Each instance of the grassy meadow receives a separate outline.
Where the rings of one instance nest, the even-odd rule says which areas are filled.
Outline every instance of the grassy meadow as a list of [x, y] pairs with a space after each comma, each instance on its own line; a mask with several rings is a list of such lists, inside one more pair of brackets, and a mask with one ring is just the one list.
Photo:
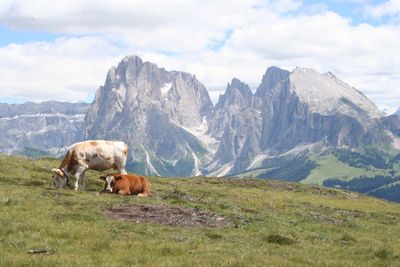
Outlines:
[[[59, 161], [54, 159], [27, 159], [0, 155], [0, 266], [220, 266], [400, 266], [400, 205], [355, 193], [302, 184], [268, 180], [208, 178], [200, 177], [178, 179], [149, 177], [152, 187], [152, 196], [148, 198], [102, 194], [97, 193], [103, 188], [103, 183], [98, 179], [99, 173], [89, 172], [86, 188], [77, 192], [69, 189], [55, 190], [51, 178], [51, 168], [59, 166]], [[149, 205], [153, 207], [177, 207], [191, 211], [202, 211], [225, 223], [220, 227], [208, 227], [181, 225], [167, 225], [157, 221], [143, 223], [108, 218], [106, 211], [138, 205]]]

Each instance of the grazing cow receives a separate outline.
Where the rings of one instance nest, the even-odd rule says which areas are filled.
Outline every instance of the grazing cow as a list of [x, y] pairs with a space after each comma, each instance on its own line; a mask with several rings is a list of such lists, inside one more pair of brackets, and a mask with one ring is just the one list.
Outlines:
[[135, 174], [108, 174], [99, 178], [105, 181], [104, 192], [120, 194], [125, 195], [136, 195], [143, 197], [147, 197], [150, 192], [150, 184], [146, 177]]
[[128, 147], [125, 143], [117, 141], [91, 140], [73, 144], [69, 149], [58, 169], [52, 169], [54, 181], [57, 188], [62, 188], [65, 184], [69, 185], [71, 176], [75, 177], [74, 189], [78, 191], [78, 183], [80, 178], [84, 179], [86, 170], [104, 171], [113, 168], [122, 174], [126, 174], [125, 168], [128, 152]]

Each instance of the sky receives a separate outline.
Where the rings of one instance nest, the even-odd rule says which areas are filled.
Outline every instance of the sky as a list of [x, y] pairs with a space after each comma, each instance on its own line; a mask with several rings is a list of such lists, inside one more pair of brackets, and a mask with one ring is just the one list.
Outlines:
[[260, 83], [263, 75], [269, 66], [276, 66], [289, 70], [297, 66], [313, 68], [322, 73], [329, 71], [364, 93], [377, 104], [379, 108], [390, 113], [400, 107], [400, 0], [340, 0], [322, 1], [300, 0], [171, 0], [167, 1], [145, 0], [73, 0], [65, 1], [43, 0], [0, 0], [0, 102], [15, 103], [50, 100], [91, 102], [98, 87], [104, 84], [107, 71], [126, 55], [137, 55], [168, 70], [180, 70], [192, 73], [206, 86], [214, 103], [234, 76], [247, 83], [254, 91]]

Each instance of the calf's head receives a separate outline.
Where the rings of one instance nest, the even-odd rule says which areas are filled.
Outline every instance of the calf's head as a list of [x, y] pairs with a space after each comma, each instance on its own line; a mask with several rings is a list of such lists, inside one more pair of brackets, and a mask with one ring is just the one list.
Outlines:
[[122, 177], [121, 176], [107, 175], [106, 176], [102, 176], [99, 178], [105, 181], [105, 186], [103, 190], [103, 192], [113, 193], [114, 187], [117, 180], [122, 179]]
[[64, 173], [59, 169], [52, 169], [52, 176], [54, 180], [56, 188], [60, 188], [64, 187], [67, 179], [66, 178]]

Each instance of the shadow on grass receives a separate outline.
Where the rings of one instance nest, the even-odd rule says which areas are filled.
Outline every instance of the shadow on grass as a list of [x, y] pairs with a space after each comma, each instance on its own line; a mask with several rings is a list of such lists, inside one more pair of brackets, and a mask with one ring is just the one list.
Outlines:
[[294, 239], [280, 235], [281, 234], [272, 234], [265, 237], [264, 236], [264, 240], [268, 242], [269, 243], [281, 245], [292, 245], [296, 243], [296, 242]]

